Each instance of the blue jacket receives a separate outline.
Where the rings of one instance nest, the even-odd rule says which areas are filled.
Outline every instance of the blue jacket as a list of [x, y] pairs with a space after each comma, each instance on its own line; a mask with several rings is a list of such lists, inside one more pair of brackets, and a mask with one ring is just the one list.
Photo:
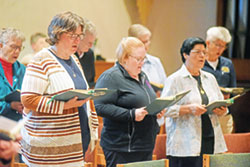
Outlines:
[[[23, 79], [25, 72], [26, 67], [22, 64], [20, 62], [16, 61], [12, 66], [13, 66], [13, 86], [10, 85], [6, 77], [5, 76], [3, 68], [1, 62], [0, 65], [0, 97], [4, 97], [5, 96], [11, 92], [17, 89], [21, 89], [21, 87]], [[6, 103], [5, 101], [0, 101], [0, 114], [13, 120], [17, 121], [22, 118], [22, 115], [16, 111], [10, 108], [10, 103]]]
[[219, 62], [217, 66], [216, 70], [212, 70], [214, 69], [209, 65], [207, 61], [206, 61], [204, 66], [202, 70], [206, 71], [213, 74], [215, 77], [219, 85], [219, 86], [224, 87], [236, 87], [236, 76], [233, 64], [231, 60], [222, 56], [219, 57]]

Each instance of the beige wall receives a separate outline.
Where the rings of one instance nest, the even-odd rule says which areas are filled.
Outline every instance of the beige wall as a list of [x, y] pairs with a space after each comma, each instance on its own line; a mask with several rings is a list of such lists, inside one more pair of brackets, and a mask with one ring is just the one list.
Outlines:
[[[32, 51], [29, 45], [29, 38], [31, 34], [38, 31], [47, 33], [47, 28], [53, 16], [58, 13], [64, 11], [71, 11], [81, 16], [86, 17], [93, 21], [96, 24], [98, 33], [98, 46], [102, 55], [109, 60], [115, 59], [115, 50], [117, 45], [121, 38], [127, 35], [127, 30], [131, 23], [138, 23], [138, 13], [135, 6], [135, 0], [0, 0], [0, 28], [5, 27], [15, 27], [24, 32], [26, 36], [25, 49], [21, 54], [21, 56]], [[154, 55], [160, 57], [168, 75], [176, 70], [181, 64], [179, 53], [179, 49], [182, 42], [185, 38], [192, 36], [199, 36], [204, 37], [205, 32], [208, 27], [215, 24], [216, 18], [216, 6], [217, 0], [155, 0], [152, 9], [147, 26], [150, 28], [153, 34], [150, 52]]]
[[216, 10], [217, 0], [155, 0], [155, 2], [147, 25], [151, 30], [153, 34], [151, 44], [150, 53], [160, 58], [163, 64], [168, 75], [172, 73], [178, 69], [182, 65], [181, 57], [179, 51], [182, 43], [187, 37], [197, 36], [205, 38], [205, 33], [208, 28], [216, 24]]
[[131, 23], [130, 18], [127, 12], [127, 9], [122, 0], [0, 0], [0, 27], [14, 27], [19, 29], [24, 32], [26, 37], [25, 48], [20, 57], [32, 51], [29, 45], [29, 39], [31, 34], [38, 31], [43, 32], [47, 34], [47, 28], [53, 16], [60, 12], [67, 11], [71, 11], [81, 16], [86, 17], [91, 20], [96, 24], [98, 35], [98, 46], [103, 56], [109, 59], [115, 59], [115, 50], [119, 41], [123, 37], [127, 35], [127, 28]]

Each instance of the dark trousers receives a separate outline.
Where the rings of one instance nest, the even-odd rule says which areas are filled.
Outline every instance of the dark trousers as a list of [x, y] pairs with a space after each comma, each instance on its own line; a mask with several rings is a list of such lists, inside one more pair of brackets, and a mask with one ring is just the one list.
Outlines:
[[202, 137], [201, 148], [200, 156], [194, 157], [183, 157], [167, 156], [167, 157], [169, 160], [169, 167], [202, 167], [203, 155], [204, 154], [213, 154], [214, 150], [214, 137], [204, 137], [203, 139]]
[[167, 156], [167, 159], [169, 159], [169, 167], [202, 167], [202, 156], [194, 157], [181, 157]]
[[152, 151], [136, 152], [120, 152], [114, 151], [103, 149], [105, 157], [106, 162], [106, 166], [109, 167], [116, 167], [116, 164], [119, 164], [132, 162], [143, 161], [152, 160]]

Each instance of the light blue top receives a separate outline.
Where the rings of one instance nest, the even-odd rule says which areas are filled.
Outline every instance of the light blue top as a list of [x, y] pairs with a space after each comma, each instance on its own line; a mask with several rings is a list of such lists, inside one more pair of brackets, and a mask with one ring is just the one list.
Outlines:
[[142, 71], [146, 74], [150, 82], [152, 82], [160, 84], [164, 84], [165, 81], [167, 77], [165, 71], [161, 62], [160, 59], [154, 56], [147, 54], [146, 53], [146, 58], [142, 67]]
[[[164, 87], [162, 94], [162, 97], [174, 95], [183, 91], [191, 90], [188, 94], [175, 105], [167, 109], [167, 112], [165, 113], [166, 119], [165, 125], [166, 125], [167, 142], [166, 147], [167, 147], [166, 154], [174, 156], [199, 156], [201, 148], [201, 116], [197, 116], [190, 114], [179, 116], [179, 110], [181, 105], [190, 104], [192, 103], [201, 104], [202, 100], [197, 86], [197, 82], [192, 76], [187, 69], [184, 64], [180, 69], [167, 78]], [[216, 100], [223, 100], [223, 96], [220, 90], [216, 80], [214, 76], [207, 72], [201, 70], [200, 74], [202, 85], [208, 97], [210, 103]], [[218, 118], [216, 114], [209, 114], [213, 128], [214, 128], [215, 138], [214, 153], [219, 153], [224, 152], [227, 150], [226, 146], [220, 125]]]

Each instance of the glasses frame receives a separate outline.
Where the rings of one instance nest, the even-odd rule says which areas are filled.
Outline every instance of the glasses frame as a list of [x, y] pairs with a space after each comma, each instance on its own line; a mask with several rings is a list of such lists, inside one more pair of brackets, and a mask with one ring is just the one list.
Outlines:
[[215, 42], [216, 41], [212, 41], [212, 43], [216, 46], [214, 47], [225, 49], [229, 48], [228, 47], [227, 45], [224, 46]]
[[207, 51], [203, 51], [194, 49], [189, 52], [191, 53], [195, 53], [193, 54], [200, 55], [207, 56]]
[[18, 49], [20, 51], [22, 51], [25, 47], [24, 46], [20, 46], [13, 44], [4, 44], [6, 45], [12, 49], [12, 51], [16, 51]]
[[69, 39], [75, 40], [79, 38], [81, 40], [83, 40], [85, 35], [84, 33], [78, 34], [73, 33], [69, 32], [65, 33], [71, 38]]
[[130, 55], [127, 55], [133, 58], [139, 63], [141, 63], [145, 61], [146, 57], [145, 55], [143, 59]]

